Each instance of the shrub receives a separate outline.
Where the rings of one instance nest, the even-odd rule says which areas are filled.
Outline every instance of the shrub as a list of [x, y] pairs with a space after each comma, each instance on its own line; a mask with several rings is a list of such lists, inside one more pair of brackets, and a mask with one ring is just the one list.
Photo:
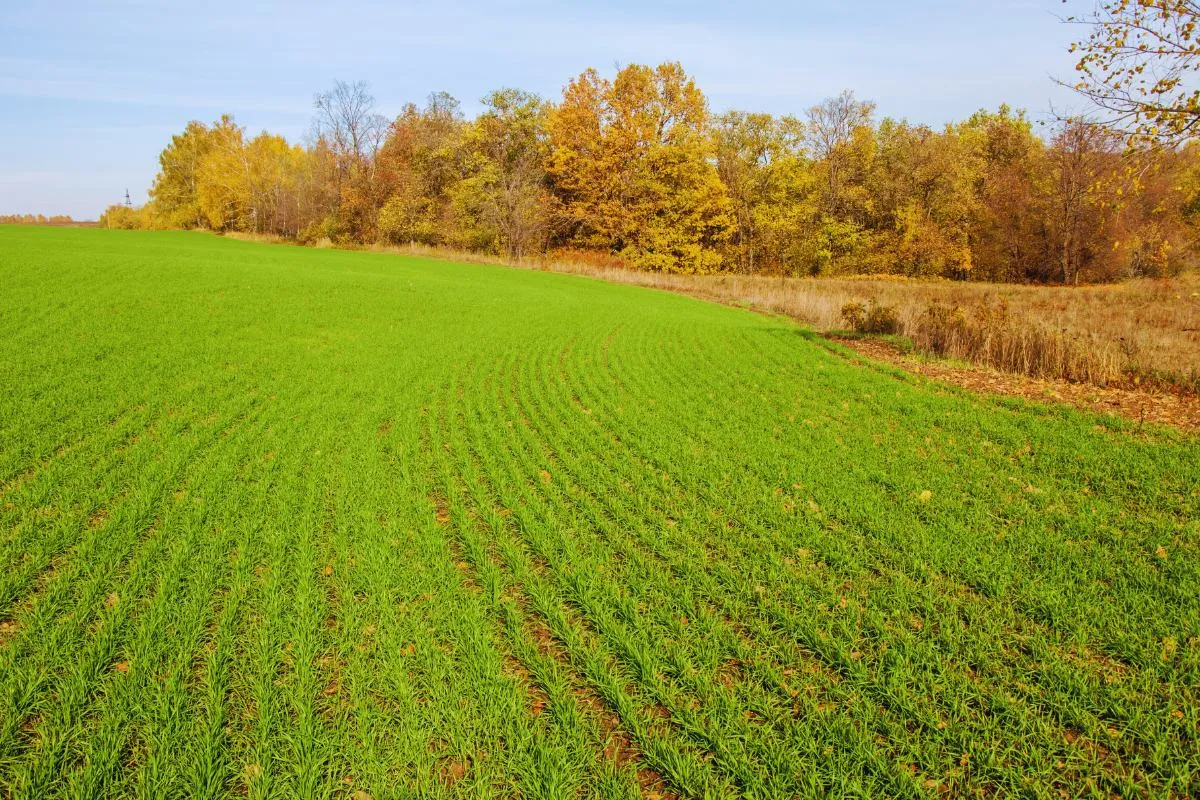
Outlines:
[[939, 356], [945, 356], [956, 352], [963, 339], [967, 325], [964, 313], [957, 306], [953, 307], [937, 303], [931, 303], [922, 311], [917, 324], [916, 337], [922, 349]]
[[133, 209], [123, 205], [111, 205], [101, 215], [98, 222], [100, 227], [105, 228], [131, 230], [139, 228], [138, 213]]
[[880, 305], [874, 301], [867, 305], [859, 301], [855, 301], [844, 305], [841, 310], [842, 318], [851, 330], [861, 333], [870, 334], [896, 334], [900, 332], [901, 327], [899, 318], [895, 307]]
[[297, 242], [304, 245], [321, 246], [321, 242], [330, 242], [333, 238], [332, 231], [335, 226], [331, 218], [325, 218], [310, 223], [297, 233]]
[[864, 303], [857, 301], [853, 301], [842, 306], [841, 311], [841, 318], [850, 330], [861, 331], [865, 323], [867, 308]]

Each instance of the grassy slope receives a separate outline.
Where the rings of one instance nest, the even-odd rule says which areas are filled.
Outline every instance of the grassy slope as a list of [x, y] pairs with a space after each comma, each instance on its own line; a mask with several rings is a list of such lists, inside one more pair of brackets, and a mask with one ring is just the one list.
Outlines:
[[565, 276], [374, 255], [238, 243], [198, 234], [0, 227], [0, 751], [0, 794], [191, 796], [562, 796], [858, 794], [918, 796], [941, 792], [1187, 794], [1200, 788], [1200, 447], [1172, 432], [1139, 433], [1077, 413], [998, 404], [846, 362], [790, 323], [662, 293]]

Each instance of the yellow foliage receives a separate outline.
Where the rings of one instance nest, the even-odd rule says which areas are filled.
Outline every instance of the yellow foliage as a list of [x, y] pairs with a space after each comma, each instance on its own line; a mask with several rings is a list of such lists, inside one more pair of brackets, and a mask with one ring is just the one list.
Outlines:
[[653, 68], [637, 64], [623, 68], [611, 82], [590, 69], [567, 85], [562, 103], [550, 114], [548, 128], [552, 152], [549, 171], [561, 193], [564, 217], [576, 228], [579, 241], [618, 253], [636, 267], [656, 271], [702, 273], [717, 271], [723, 262], [719, 247], [728, 238], [731, 221], [729, 200], [713, 163], [713, 143], [706, 133], [707, 111], [705, 98], [679, 64], [669, 63]]

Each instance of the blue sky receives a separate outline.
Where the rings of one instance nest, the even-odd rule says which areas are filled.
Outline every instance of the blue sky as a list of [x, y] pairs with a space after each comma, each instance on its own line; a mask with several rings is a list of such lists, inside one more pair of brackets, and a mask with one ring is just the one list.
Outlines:
[[252, 132], [267, 129], [298, 139], [308, 130], [313, 95], [338, 79], [367, 80], [385, 115], [436, 90], [450, 91], [470, 114], [488, 90], [511, 85], [556, 98], [569, 78], [591, 65], [611, 74], [615, 65], [680, 60], [708, 95], [712, 108], [797, 113], [846, 87], [877, 103], [880, 114], [937, 125], [1007, 102], [1043, 119], [1051, 109], [1077, 108], [1080, 102], [1051, 81], [1051, 76], [1070, 77], [1073, 60], [1065, 48], [1082, 31], [1060, 23], [1056, 16], [1089, 11], [1092, 0], [957, 0], [825, 2], [683, 2], [422, 2], [99, 2], [4, 0], [0, 18], [0, 213], [65, 213], [90, 219], [129, 189], [136, 203], [144, 201], [163, 145], [191, 119], [211, 120], [228, 111]]

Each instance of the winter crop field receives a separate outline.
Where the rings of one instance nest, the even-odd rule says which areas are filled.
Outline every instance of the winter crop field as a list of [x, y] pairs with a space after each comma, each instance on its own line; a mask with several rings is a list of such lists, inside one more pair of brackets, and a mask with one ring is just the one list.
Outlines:
[[0, 797], [541, 798], [1070, 796], [1183, 797], [1200, 793], [1200, 445], [1184, 434], [1065, 410], [983, 398], [866, 362], [788, 321], [655, 291], [571, 276], [388, 255], [254, 244], [199, 233], [0, 227]]

